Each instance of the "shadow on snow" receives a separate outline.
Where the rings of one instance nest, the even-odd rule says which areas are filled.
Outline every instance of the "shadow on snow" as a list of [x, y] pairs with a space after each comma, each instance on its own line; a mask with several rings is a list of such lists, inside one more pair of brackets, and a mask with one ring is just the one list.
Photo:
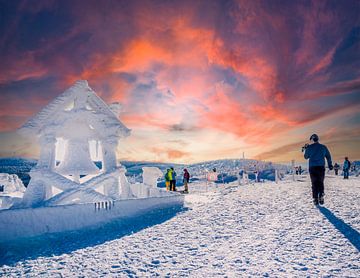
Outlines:
[[331, 224], [347, 238], [350, 242], [352, 244], [356, 247], [359, 252], [360, 250], [360, 236], [359, 232], [346, 223], [341, 219], [337, 217], [328, 209], [324, 207], [319, 207], [320, 212], [328, 219]]
[[58, 233], [45, 235], [8, 242], [0, 243], [0, 266], [5, 265], [13, 265], [20, 261], [24, 260], [35, 259], [39, 257], [47, 257], [70, 253], [79, 249], [94, 246], [132, 234], [151, 226], [167, 221], [179, 213], [188, 210], [180, 205], [176, 207], [161, 209], [156, 209], [148, 213], [127, 219], [115, 220], [102, 226], [84, 229], [76, 231]]

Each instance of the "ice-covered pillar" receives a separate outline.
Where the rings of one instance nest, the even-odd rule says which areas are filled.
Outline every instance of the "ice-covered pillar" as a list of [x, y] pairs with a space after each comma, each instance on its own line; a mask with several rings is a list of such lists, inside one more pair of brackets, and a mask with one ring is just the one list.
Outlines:
[[126, 172], [126, 171], [125, 167], [122, 166], [119, 170], [119, 182], [121, 190], [121, 192], [120, 194], [122, 199], [127, 199], [131, 197], [133, 197], [133, 195], [131, 191], [130, 184], [127, 179], [125, 174]]
[[42, 168], [53, 170], [55, 166], [55, 149], [56, 139], [54, 136], [50, 135], [45, 135], [40, 137], [40, 148], [41, 148], [39, 161], [37, 165], [37, 167]]
[[102, 142], [103, 159], [104, 167], [105, 172], [109, 172], [117, 167], [116, 149], [118, 142], [117, 140], [106, 140]]

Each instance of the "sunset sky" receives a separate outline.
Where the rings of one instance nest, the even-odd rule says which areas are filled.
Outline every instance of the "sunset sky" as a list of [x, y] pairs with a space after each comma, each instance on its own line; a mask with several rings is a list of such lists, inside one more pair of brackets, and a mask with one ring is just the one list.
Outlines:
[[341, 162], [346, 154], [352, 160], [360, 158], [360, 1], [345, 0], [341, 1], [224, 1], [199, 0], [159, 1], [12, 1], [0, 0], [0, 157], [38, 157], [38, 147], [34, 139], [23, 138], [15, 132], [18, 128], [77, 80], [86, 79], [91, 87], [108, 103], [121, 102], [124, 107], [119, 119], [132, 131], [132, 135], [119, 143], [118, 156], [120, 160], [139, 160], [187, 163], [224, 158], [241, 158], [244, 151], [245, 157], [286, 163], [292, 159], [305, 163], [300, 150], [313, 132], [319, 134], [321, 142], [327, 144], [335, 160]]

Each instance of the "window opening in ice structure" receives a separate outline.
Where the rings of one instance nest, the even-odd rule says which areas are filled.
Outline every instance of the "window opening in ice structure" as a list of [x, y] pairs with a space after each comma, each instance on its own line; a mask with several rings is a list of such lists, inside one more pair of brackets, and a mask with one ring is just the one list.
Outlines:
[[75, 100], [73, 100], [65, 106], [64, 111], [70, 111], [74, 109], [75, 105]]
[[56, 138], [55, 149], [55, 165], [58, 166], [64, 159], [67, 142], [68, 141], [63, 138], [59, 137], [60, 138]]
[[4, 185], [0, 185], [0, 192], [4, 192]]
[[97, 140], [89, 140], [89, 142], [90, 156], [92, 160], [99, 169], [102, 169], [103, 163], [102, 146], [101, 141]]
[[103, 171], [101, 171], [103, 163], [101, 146], [99, 140], [86, 140], [81, 144], [88, 144], [86, 145], [76, 145], [79, 143], [76, 141], [70, 141], [73, 139], [66, 139], [59, 137], [61, 138], [56, 138], [56, 149], [55, 153], [56, 161], [56, 165], [55, 171], [66, 178], [78, 183], [82, 183], [87, 181], [100, 174]]

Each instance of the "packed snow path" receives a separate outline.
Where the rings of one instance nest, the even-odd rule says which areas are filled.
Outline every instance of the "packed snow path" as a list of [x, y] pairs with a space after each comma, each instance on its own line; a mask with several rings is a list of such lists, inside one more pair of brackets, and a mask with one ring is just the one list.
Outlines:
[[[243, 186], [220, 185], [205, 192], [205, 185], [192, 185], [190, 194], [186, 196], [187, 209], [177, 212], [173, 218], [164, 217], [158, 212], [140, 220], [152, 226], [145, 228], [146, 224], [133, 223], [126, 229], [132, 229], [136, 232], [122, 234], [114, 231], [118, 226], [114, 225], [102, 230], [97, 230], [96, 234], [103, 232], [101, 240], [89, 231], [78, 232], [77, 236], [63, 236], [61, 240], [51, 237], [46, 240], [61, 241], [61, 244], [45, 247], [35, 255], [20, 260], [16, 255], [16, 249], [8, 251], [2, 258], [6, 264], [0, 267], [0, 276], [75, 277], [97, 277], [101, 276], [126, 277], [187, 277], [245, 277], [249, 276], [278, 277], [359, 277], [360, 269], [360, 178], [353, 178], [345, 181], [338, 177], [330, 176], [326, 177], [326, 191], [325, 206], [321, 208], [313, 207], [310, 195], [310, 183], [305, 176], [298, 182], [286, 181], [279, 183], [261, 183]], [[28, 248], [35, 249], [36, 244]], [[72, 251], [71, 245], [75, 246]]]

